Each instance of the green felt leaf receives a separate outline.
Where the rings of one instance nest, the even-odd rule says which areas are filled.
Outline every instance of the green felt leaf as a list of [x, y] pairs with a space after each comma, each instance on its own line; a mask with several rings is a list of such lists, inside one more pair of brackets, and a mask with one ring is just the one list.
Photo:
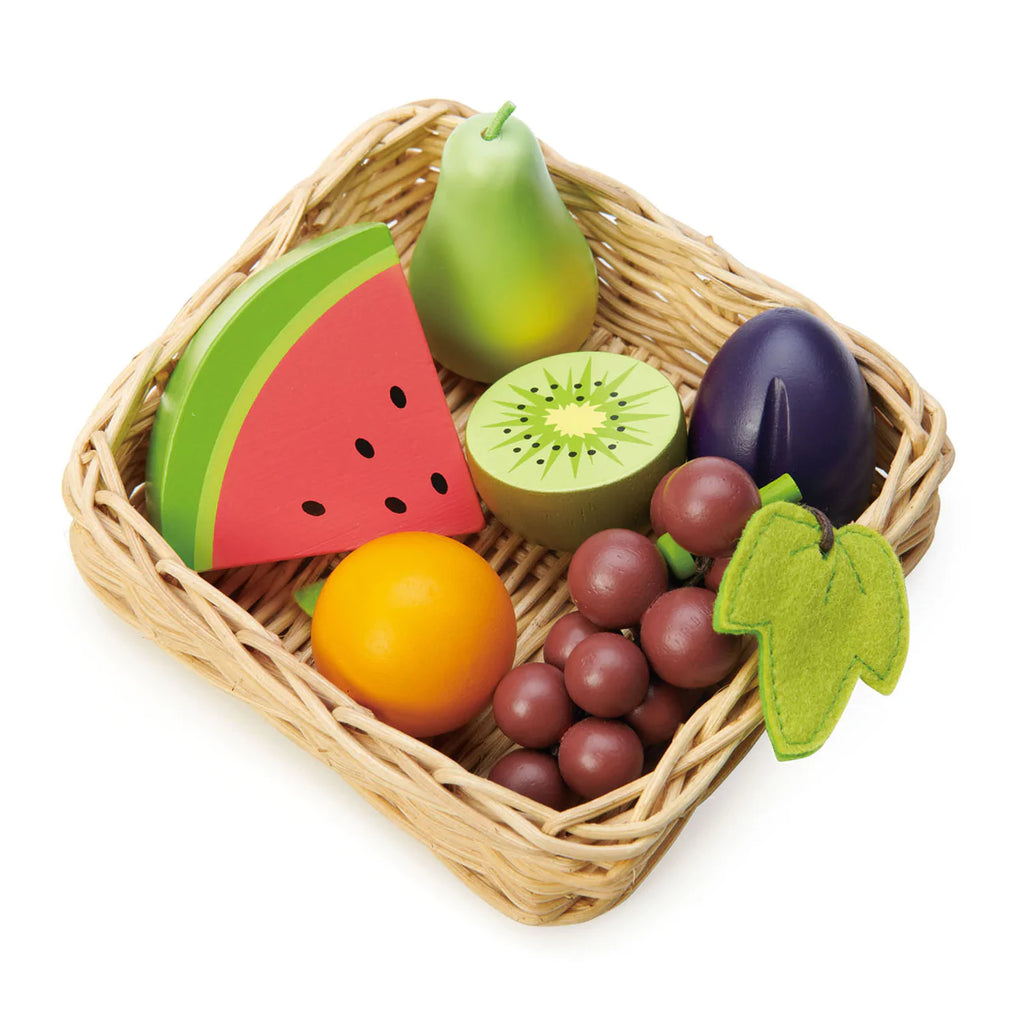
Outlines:
[[825, 742], [846, 706], [858, 677], [882, 694], [892, 693], [905, 661], [909, 634], [909, 616], [902, 568], [891, 547], [880, 534], [854, 523], [835, 531], [834, 547], [823, 555], [820, 546], [822, 531], [814, 514], [802, 506], [781, 502], [762, 507], [749, 521], [720, 585], [714, 612], [714, 628], [721, 633], [756, 633], [760, 649], [759, 683], [767, 731], [780, 761], [812, 754]]

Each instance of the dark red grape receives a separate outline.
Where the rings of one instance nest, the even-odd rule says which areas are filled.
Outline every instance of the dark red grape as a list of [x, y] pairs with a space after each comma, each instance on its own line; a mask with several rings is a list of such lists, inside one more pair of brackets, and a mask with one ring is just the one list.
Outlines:
[[644, 752], [644, 758], [643, 773], [645, 774], [652, 771], [657, 767], [658, 763], [669, 747], [669, 742], [662, 742], [645, 747]]
[[546, 663], [563, 670], [565, 662], [574, 647], [584, 638], [602, 631], [600, 627], [591, 622], [578, 611], [565, 615], [552, 626], [544, 643], [543, 656]]
[[761, 498], [755, 482], [741, 466], [729, 460], [708, 455], [686, 463], [668, 480], [662, 499], [662, 514], [667, 531], [677, 543], [694, 556], [722, 557], [731, 553], [751, 515], [761, 507]]
[[[711, 695], [713, 688], [690, 689], [673, 686], [653, 677], [646, 700], [633, 712], [625, 716], [625, 720], [640, 736], [646, 747], [661, 748], [662, 753], [673, 736], [677, 727], [688, 720], [691, 716]], [[660, 740], [649, 738], [660, 734], [664, 737]], [[650, 749], [645, 758], [645, 765], [650, 759]], [[674, 695], [675, 701], [670, 702], [668, 695]]]
[[[699, 688], [679, 688], [686, 701], [683, 717], [684, 722], [688, 720], [694, 713], [697, 709], [709, 699], [711, 695], [717, 691], [717, 684], [712, 686]], [[742, 637], [741, 639], [741, 649], [742, 647]]]
[[550, 754], [532, 750], [516, 750], [504, 756], [491, 770], [489, 777], [492, 781], [556, 810], [563, 810], [570, 801], [570, 795], [561, 775], [557, 760]]
[[667, 566], [650, 538], [629, 530], [616, 528], [602, 531], [588, 538], [573, 555], [568, 572], [569, 590], [581, 613], [592, 622], [607, 629], [618, 629], [637, 623], [645, 610], [668, 586]]
[[650, 516], [652, 528], [655, 536], [659, 537], [668, 531], [665, 522], [663, 508], [664, 491], [670, 477], [680, 468], [676, 467], [664, 475], [653, 493], [650, 508]]
[[591, 714], [604, 718], [614, 718], [628, 713], [644, 700], [648, 688], [649, 670], [646, 658], [638, 647], [619, 633], [606, 632], [587, 637], [576, 646], [566, 661], [565, 684], [569, 697], [581, 708]]
[[650, 745], [671, 740], [677, 728], [685, 719], [689, 704], [689, 692], [654, 679], [649, 685], [646, 697], [636, 708], [625, 716], [626, 723], [636, 731], [643, 744]]
[[567, 692], [562, 672], [553, 666], [532, 661], [511, 670], [499, 683], [493, 697], [493, 712], [498, 727], [513, 741], [527, 748], [545, 748], [557, 743], [563, 733], [573, 722], [573, 705]]
[[731, 555], [724, 557], [715, 558], [710, 569], [705, 575], [703, 581], [704, 587], [717, 594], [724, 573], [731, 559]]
[[644, 760], [643, 745], [635, 732], [625, 723], [597, 718], [586, 718], [572, 726], [563, 736], [559, 749], [558, 764], [562, 776], [569, 788], [585, 799], [593, 799], [639, 778], [642, 773]]
[[713, 628], [712, 619], [715, 595], [709, 591], [696, 587], [688, 587], [669, 592], [657, 600], [648, 610], [642, 619], [640, 637], [642, 647], [654, 671], [665, 681], [673, 685], [688, 688], [701, 688], [718, 682], [731, 671], [740, 657], [742, 642], [741, 637], [716, 633]]

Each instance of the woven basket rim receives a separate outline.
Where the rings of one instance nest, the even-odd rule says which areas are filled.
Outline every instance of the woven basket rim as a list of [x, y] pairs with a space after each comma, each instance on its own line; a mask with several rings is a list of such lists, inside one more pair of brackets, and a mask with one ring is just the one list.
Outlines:
[[[459, 763], [457, 741], [441, 750], [380, 723], [287, 648], [303, 632], [271, 590], [275, 580], [292, 588], [324, 572], [328, 559], [313, 559], [201, 576], [188, 569], [142, 514], [136, 478], [156, 400], [177, 355], [211, 310], [252, 271], [262, 268], [303, 239], [336, 226], [330, 218], [362, 211], [361, 201], [382, 215], [396, 210], [395, 236], [405, 264], [430, 191], [430, 153], [456, 122], [477, 112], [455, 101], [424, 99], [371, 118], [347, 137], [314, 172], [277, 202], [237, 251], [195, 294], [164, 332], [115, 378], [77, 438], [62, 483], [76, 561], [87, 582], [112, 609], [224, 688], [229, 670], [252, 678], [241, 695], [285, 733], [338, 770], [379, 808], [422, 839], [405, 801], [420, 796], [451, 828], [494, 841], [505, 859], [550, 857], [578, 881], [574, 919], [592, 916], [623, 898], [645, 876], [698, 803], [707, 797], [756, 740], [761, 728], [754, 655], [680, 730], [654, 770], [623, 789], [557, 814], [499, 786]], [[761, 307], [798, 304], [831, 323], [857, 358], [885, 422], [878, 427], [894, 451], [876, 497], [858, 521], [885, 534], [911, 571], [930, 545], [939, 508], [938, 487], [955, 458], [941, 407], [889, 353], [789, 288], [742, 265], [709, 238], [663, 214], [637, 193], [604, 175], [570, 163], [542, 143], [553, 179], [602, 260], [602, 310], [591, 347], [625, 346], [678, 376], [679, 386], [690, 389], [718, 336]], [[495, 885], [467, 851], [447, 852], [443, 834], [438, 855], [485, 899], [521, 920], [541, 920], [512, 880]], [[490, 523], [476, 541], [491, 551], [508, 549], [505, 576], [519, 582], [568, 560], [502, 538], [500, 524]], [[650, 274], [664, 252], [686, 265], [672, 303], [648, 300]], [[658, 315], [687, 320], [692, 331], [676, 354], [664, 337]], [[442, 375], [457, 422], [473, 387]], [[210, 647], [184, 643], [176, 632], [184, 622], [208, 635]], [[599, 868], [610, 895], [587, 896], [585, 877]], [[391, 809], [377, 789], [394, 787]], [[252, 597], [265, 584], [270, 599]], [[314, 749], [326, 739], [331, 751]]]

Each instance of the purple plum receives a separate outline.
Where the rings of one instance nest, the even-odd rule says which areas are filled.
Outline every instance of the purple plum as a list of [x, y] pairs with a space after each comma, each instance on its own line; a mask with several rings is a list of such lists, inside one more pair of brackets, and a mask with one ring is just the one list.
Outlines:
[[851, 354], [833, 329], [809, 312], [794, 308], [776, 308], [757, 315], [736, 330], [708, 365], [697, 394], [690, 424], [690, 457], [720, 456], [740, 463], [761, 487], [786, 472], [794, 478], [807, 504], [822, 510], [838, 526], [855, 519], [869, 503], [875, 460], [874, 413], [864, 377]]

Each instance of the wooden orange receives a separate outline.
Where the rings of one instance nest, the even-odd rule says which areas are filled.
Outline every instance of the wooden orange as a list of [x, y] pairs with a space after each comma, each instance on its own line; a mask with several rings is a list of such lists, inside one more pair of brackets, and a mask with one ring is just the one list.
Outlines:
[[457, 541], [429, 532], [394, 533], [368, 542], [346, 557], [329, 577], [317, 601], [312, 624], [312, 645], [317, 668], [321, 673], [387, 723], [416, 737], [432, 737], [464, 725], [486, 705], [500, 679], [512, 667], [516, 643], [516, 623], [512, 603], [499, 576], [481, 556]]

